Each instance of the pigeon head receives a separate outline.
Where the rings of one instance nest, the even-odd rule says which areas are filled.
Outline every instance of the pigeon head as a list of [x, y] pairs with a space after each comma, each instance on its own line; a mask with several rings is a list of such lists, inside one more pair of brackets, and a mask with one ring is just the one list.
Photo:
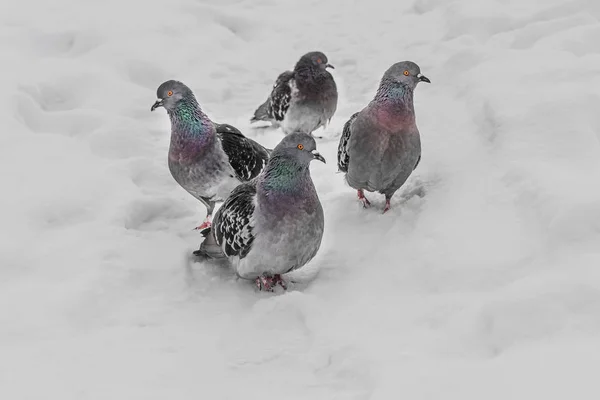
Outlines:
[[420, 67], [416, 63], [409, 61], [404, 61], [393, 64], [385, 73], [383, 78], [384, 80], [396, 82], [407, 86], [413, 89], [416, 87], [419, 82], [424, 82], [431, 83], [431, 81], [425, 76], [421, 74]]
[[313, 160], [318, 160], [326, 164], [326, 162], [323, 156], [317, 152], [315, 139], [312, 136], [305, 133], [295, 132], [284, 137], [281, 141], [275, 148], [273, 151], [273, 155], [282, 155], [297, 160], [302, 164], [308, 165]]
[[191, 100], [195, 102], [195, 98], [191, 89], [181, 82], [173, 80], [169, 80], [160, 85], [157, 90], [157, 101], [152, 105], [151, 110], [152, 111], [159, 107], [164, 107], [166, 110], [171, 111], [175, 110], [178, 104], [183, 101], [189, 101]]
[[310, 52], [302, 56], [296, 65], [296, 69], [303, 68], [317, 69], [325, 70], [326, 68], [330, 68], [335, 69], [333, 65], [329, 64], [327, 57], [324, 53], [316, 51], [314, 52]]

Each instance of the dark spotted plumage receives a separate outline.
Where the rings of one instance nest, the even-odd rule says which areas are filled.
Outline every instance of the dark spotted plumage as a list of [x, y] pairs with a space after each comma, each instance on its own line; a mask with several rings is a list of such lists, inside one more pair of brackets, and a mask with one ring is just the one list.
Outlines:
[[252, 218], [255, 207], [256, 185], [255, 180], [238, 186], [217, 212], [214, 219], [215, 223], [213, 227], [216, 242], [227, 257], [237, 256], [243, 259], [251, 249], [254, 238], [252, 230]]
[[350, 139], [351, 132], [350, 127], [355, 118], [358, 116], [359, 112], [355, 112], [344, 125], [338, 148], [337, 159], [338, 157], [338, 170], [342, 172], [347, 172], [348, 165], [349, 159], [348, 144]]
[[328, 124], [336, 111], [338, 98], [337, 86], [333, 77], [326, 69], [334, 67], [328, 63], [327, 57], [321, 52], [311, 52], [302, 56], [296, 64], [293, 71], [285, 71], [278, 76], [268, 98], [255, 112], [250, 122], [265, 121], [271, 122], [276, 127], [281, 126], [284, 133], [303, 132], [311, 133], [315, 130]]
[[277, 124], [283, 120], [290, 104], [292, 92], [291, 91], [290, 81], [294, 76], [294, 71], [285, 71], [279, 75], [275, 82], [271, 93], [268, 98], [255, 112], [251, 122], [266, 121], [272, 121]]
[[261, 145], [254, 141], [246, 137], [236, 128], [227, 124], [215, 124], [217, 136], [220, 141], [224, 151], [237, 177], [243, 182], [251, 180], [259, 174], [265, 166], [269, 156], [269, 151]]
[[268, 107], [269, 115], [277, 121], [282, 121], [289, 107], [291, 98], [291, 92], [290, 81], [295, 74], [291, 71], [286, 71], [278, 77], [268, 101]]

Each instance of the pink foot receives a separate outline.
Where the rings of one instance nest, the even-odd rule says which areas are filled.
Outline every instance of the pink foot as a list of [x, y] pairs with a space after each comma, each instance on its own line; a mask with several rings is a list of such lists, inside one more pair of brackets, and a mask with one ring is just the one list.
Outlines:
[[211, 227], [211, 222], [208, 218], [204, 221], [203, 221], [201, 225], [193, 229], [196, 230], [202, 230]]
[[271, 277], [265, 276], [261, 276], [255, 279], [255, 283], [257, 287], [260, 291], [268, 291], [272, 292], [274, 287], [278, 284], [285, 290], [287, 290], [287, 285], [278, 273], [277, 274]]
[[368, 199], [364, 196], [364, 191], [361, 189], [357, 191], [357, 192], [359, 200], [363, 203], [363, 207], [366, 208], [368, 208], [371, 204]]
[[387, 211], [389, 211], [391, 207], [390, 203], [390, 199], [386, 199], [386, 202], [383, 212], [384, 215]]
[[282, 287], [285, 290], [287, 290], [287, 283], [283, 279], [280, 274], [276, 274], [273, 278], [275, 283]]

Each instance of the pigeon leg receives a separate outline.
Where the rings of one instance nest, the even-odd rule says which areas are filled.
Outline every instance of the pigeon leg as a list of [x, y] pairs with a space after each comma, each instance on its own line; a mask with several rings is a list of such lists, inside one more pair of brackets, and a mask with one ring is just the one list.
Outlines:
[[384, 215], [387, 211], [389, 211], [391, 207], [390, 203], [391, 199], [390, 198], [386, 198], [386, 202], [383, 212]]
[[367, 198], [365, 197], [363, 189], [359, 189], [357, 192], [358, 196], [358, 199], [363, 203], [363, 207], [367, 209], [370, 205], [371, 204]]
[[287, 290], [287, 284], [283, 279], [280, 274], [277, 274], [273, 276], [273, 282], [274, 284], [278, 284], [280, 286], [285, 290]]
[[267, 276], [260, 276], [255, 279], [255, 283], [257, 287], [260, 291], [266, 291], [273, 292], [276, 285], [280, 286], [285, 290], [287, 290], [287, 285], [279, 273], [271, 277]]
[[260, 276], [255, 279], [255, 283], [259, 291], [268, 291], [272, 292], [273, 290], [273, 278], [264, 276]]
[[205, 218], [201, 225], [197, 226], [194, 230], [202, 230], [208, 228], [210, 228], [212, 224], [211, 220], [215, 205], [215, 202], [207, 198], [200, 197], [199, 200], [205, 205], [207, 209], [207, 213]]
[[207, 215], [203, 222], [200, 225], [193, 229], [195, 230], [202, 230], [211, 227], [212, 222], [211, 221], [212, 215]]

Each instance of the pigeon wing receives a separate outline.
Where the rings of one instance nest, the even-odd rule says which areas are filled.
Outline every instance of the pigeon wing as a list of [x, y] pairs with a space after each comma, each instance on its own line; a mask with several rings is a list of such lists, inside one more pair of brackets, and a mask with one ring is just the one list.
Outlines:
[[294, 73], [291, 71], [285, 71], [279, 75], [273, 87], [269, 100], [269, 114], [273, 116], [276, 121], [282, 121], [284, 118], [290, 104], [292, 91], [291, 92], [290, 80], [294, 78]]
[[350, 141], [351, 133], [351, 125], [354, 120], [358, 116], [359, 112], [355, 112], [350, 118], [344, 125], [342, 133], [338, 147], [338, 151], [337, 155], [338, 159], [338, 167], [339, 171], [343, 172], [347, 172], [348, 169], [349, 157], [348, 145]]
[[265, 166], [269, 156], [269, 151], [258, 143], [253, 140], [246, 137], [236, 128], [227, 124], [215, 124], [217, 135], [223, 149], [229, 160], [229, 162], [238, 178], [243, 182], [249, 181], [257, 176]]
[[241, 184], [235, 188], [227, 199], [219, 209], [215, 215], [212, 227], [217, 244], [220, 246], [224, 254], [229, 257], [237, 256], [241, 259], [245, 257], [251, 249], [254, 239], [253, 229], [254, 223], [254, 215], [256, 200], [256, 183], [254, 181]]

